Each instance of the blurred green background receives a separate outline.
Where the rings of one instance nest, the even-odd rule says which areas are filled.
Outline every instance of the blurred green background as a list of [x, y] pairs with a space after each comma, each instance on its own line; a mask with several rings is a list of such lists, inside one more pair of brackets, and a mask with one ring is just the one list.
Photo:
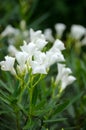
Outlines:
[[51, 27], [51, 28], [53, 27], [55, 23], [61, 22], [66, 24], [67, 26], [71, 26], [71, 24], [80, 24], [86, 26], [85, 12], [86, 8], [86, 1], [84, 0], [80, 1], [82, 0], [4, 0], [0, 2], [0, 32], [7, 26], [5, 25], [12, 24], [14, 26], [19, 26], [19, 22], [23, 19], [26, 20], [27, 25], [28, 27], [39, 28], [44, 29], [42, 28]]

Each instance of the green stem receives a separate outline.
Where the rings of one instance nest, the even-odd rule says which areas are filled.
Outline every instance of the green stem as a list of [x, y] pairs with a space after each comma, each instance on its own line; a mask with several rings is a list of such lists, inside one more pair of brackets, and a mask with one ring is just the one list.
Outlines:
[[19, 112], [16, 112], [16, 120], [17, 126], [17, 130], [21, 130], [20, 127], [19, 116]]
[[42, 75], [40, 75], [39, 79], [37, 81], [32, 87], [34, 88], [38, 83], [40, 81], [42, 77]]
[[33, 92], [33, 88], [34, 87], [30, 88], [30, 116], [32, 113], [32, 100]]

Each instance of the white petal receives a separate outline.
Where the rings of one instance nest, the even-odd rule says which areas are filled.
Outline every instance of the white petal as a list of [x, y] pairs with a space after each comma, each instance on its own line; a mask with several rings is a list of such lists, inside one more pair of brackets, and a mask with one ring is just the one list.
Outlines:
[[30, 41], [34, 43], [39, 50], [43, 49], [43, 48], [47, 43], [46, 39], [45, 38], [45, 37], [40, 30], [36, 31], [35, 31], [32, 29], [30, 29]]
[[47, 74], [46, 69], [47, 68], [43, 65], [39, 65], [39, 63], [35, 61], [32, 61], [31, 65], [32, 67], [32, 73], [34, 74], [38, 73], [43, 74]]
[[54, 43], [53, 48], [56, 48], [60, 50], [64, 50], [65, 49], [64, 44], [61, 40], [57, 39], [56, 39]]
[[16, 59], [19, 65], [24, 65], [28, 58], [28, 53], [24, 52], [18, 52], [16, 55]]
[[10, 25], [9, 24], [1, 34], [4, 38], [4, 36], [15, 34], [14, 35], [20, 32], [18, 31], [20, 30], [18, 30], [14, 28]]
[[29, 56], [32, 56], [37, 49], [35, 44], [32, 42], [31, 41], [28, 45], [24, 40], [24, 45], [20, 47], [22, 51], [26, 52], [26, 54], [27, 52]]
[[44, 33], [46, 40], [47, 40], [51, 42], [54, 42], [54, 37], [52, 35], [52, 30], [48, 28], [49, 29], [45, 29], [44, 32]]
[[15, 56], [16, 53], [18, 53], [18, 51], [13, 45], [9, 45], [8, 49], [8, 53], [9, 52], [11, 56]]
[[77, 40], [81, 38], [86, 32], [86, 30], [83, 26], [79, 25], [72, 25], [71, 28], [71, 36]]

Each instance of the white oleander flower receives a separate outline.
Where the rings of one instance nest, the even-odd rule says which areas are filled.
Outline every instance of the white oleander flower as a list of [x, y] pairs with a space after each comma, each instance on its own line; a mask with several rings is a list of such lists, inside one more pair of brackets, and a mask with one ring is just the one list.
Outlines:
[[30, 41], [34, 43], [39, 50], [42, 50], [47, 43], [46, 39], [45, 38], [45, 37], [39, 29], [39, 31], [35, 31], [32, 29], [30, 29]]
[[36, 61], [32, 61], [31, 65], [32, 67], [32, 73], [35, 74], [39, 73], [40, 74], [47, 74], [46, 67], [45, 66], [40, 64], [40, 63]]
[[48, 28], [44, 30], [44, 34], [46, 39], [47, 40], [51, 42], [54, 42], [54, 38], [52, 34], [52, 30], [49, 28]]
[[47, 62], [47, 67], [49, 67], [55, 63], [57, 62], [61, 62], [65, 61], [63, 54], [62, 55], [61, 51], [57, 50], [57, 52], [51, 51], [46, 52]]
[[14, 28], [10, 25], [9, 24], [1, 34], [1, 36], [6, 37], [4, 36], [11, 35], [17, 35], [19, 32], [19, 30]]
[[55, 29], [58, 37], [61, 38], [65, 29], [66, 29], [66, 25], [62, 23], [58, 23], [56, 24], [55, 25]]
[[24, 65], [28, 58], [28, 53], [24, 52], [18, 52], [15, 56], [17, 61], [19, 65]]
[[58, 84], [60, 80], [61, 82], [61, 88], [63, 91], [66, 87], [67, 86], [75, 81], [76, 79], [74, 76], [70, 75], [72, 72], [70, 68], [68, 68], [63, 64], [57, 64], [58, 66], [58, 74], [56, 78], [56, 83]]
[[16, 70], [15, 72], [14, 66], [15, 58], [9, 56], [5, 56], [5, 61], [1, 61], [0, 63], [1, 69], [5, 71], [9, 71], [14, 75], [16, 75]]
[[39, 51], [35, 53], [34, 56], [34, 61], [31, 62], [32, 72], [34, 74], [38, 73], [43, 74], [47, 74], [47, 73], [46, 69], [47, 71], [46, 65], [47, 65], [46, 61], [47, 63], [46, 58], [46, 54], [42, 52]]
[[27, 44], [24, 40], [24, 45], [20, 47], [22, 51], [28, 53], [29, 58], [30, 57], [34, 55], [32, 54], [36, 53], [34, 52], [37, 51], [36, 45], [32, 42], [31, 42]]
[[18, 63], [17, 68], [18, 72], [21, 73], [26, 72], [27, 68], [26, 61], [27, 63], [28, 57], [28, 53], [24, 52], [18, 52], [15, 56]]
[[64, 50], [65, 48], [63, 42], [61, 42], [61, 41], [57, 39], [58, 40], [55, 40], [54, 44], [49, 51], [46, 52], [47, 62], [48, 60], [48, 66], [50, 66], [55, 63], [58, 62], [66, 61], [65, 60], [63, 54], [62, 55], [61, 50]]
[[16, 56], [14, 55], [19, 52], [18, 51], [15, 47], [16, 46], [10, 45], [8, 47], [8, 51], [11, 56]]
[[61, 40], [57, 39], [56, 39], [54, 43], [54, 44], [50, 50], [54, 52], [57, 52], [55, 51], [59, 50], [61, 51], [65, 49], [64, 44]]
[[77, 40], [80, 39], [84, 34], [85, 36], [86, 30], [83, 26], [79, 25], [72, 25], [71, 28], [71, 36], [75, 39]]

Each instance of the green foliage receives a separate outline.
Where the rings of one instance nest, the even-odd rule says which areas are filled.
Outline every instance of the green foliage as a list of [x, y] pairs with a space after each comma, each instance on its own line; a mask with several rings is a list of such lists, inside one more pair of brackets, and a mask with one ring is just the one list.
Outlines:
[[[67, 118], [62, 118], [58, 115], [68, 107], [79, 99], [82, 95], [82, 93], [81, 93], [76, 97], [68, 99], [67, 101], [63, 100], [59, 102], [59, 98], [51, 98], [52, 94], [52, 87], [47, 87], [46, 85], [40, 86], [38, 85], [34, 88], [21, 88], [21, 87], [17, 81], [12, 79], [11, 75], [5, 72], [4, 74], [5, 76], [5, 84], [1, 79], [0, 82], [0, 118], [1, 122], [0, 124], [0, 128], [5, 129], [13, 130], [16, 129], [20, 130], [20, 129], [24, 130], [31, 129], [40, 129], [45, 128], [52, 129], [55, 123], [55, 130], [58, 126], [57, 123], [60, 122], [66, 121]], [[10, 121], [12, 122], [14, 122], [10, 124], [12, 125], [8, 125]], [[30, 96], [33, 91], [33, 93], [31, 97]], [[52, 128], [51, 125], [50, 125], [52, 122]], [[22, 92], [23, 90], [23, 94]]]

